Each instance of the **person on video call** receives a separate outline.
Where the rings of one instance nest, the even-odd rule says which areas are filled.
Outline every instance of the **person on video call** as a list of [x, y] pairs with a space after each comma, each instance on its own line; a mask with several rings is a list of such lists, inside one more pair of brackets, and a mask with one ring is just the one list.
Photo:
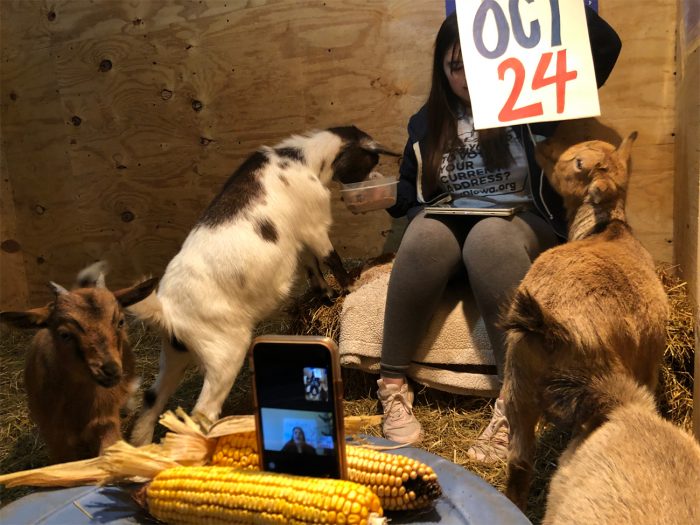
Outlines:
[[292, 431], [292, 437], [283, 447], [280, 451], [294, 454], [309, 455], [316, 455], [316, 451], [313, 447], [306, 443], [305, 433], [301, 427], [295, 426]]
[[324, 377], [320, 385], [319, 400], [323, 402], [327, 402], [329, 398], [328, 387], [327, 378]]
[[321, 380], [317, 377], [316, 377], [312, 371], [305, 371], [304, 380], [304, 384], [306, 396], [306, 399], [312, 401], [316, 401], [320, 400], [320, 396]]

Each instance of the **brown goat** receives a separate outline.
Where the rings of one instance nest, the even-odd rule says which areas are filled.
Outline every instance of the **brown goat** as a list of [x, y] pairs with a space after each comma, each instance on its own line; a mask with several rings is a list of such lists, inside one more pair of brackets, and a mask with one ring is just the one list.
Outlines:
[[559, 461], [558, 467], [550, 483], [544, 525], [657, 525], [683, 525], [700, 523], [700, 445], [692, 436], [657, 414], [653, 393], [626, 375], [611, 374], [591, 375], [589, 369], [580, 376], [575, 370], [568, 376], [554, 379], [545, 393], [545, 401], [555, 415], [568, 419], [573, 425], [600, 421], [601, 425], [573, 439]]
[[80, 288], [70, 291], [54, 283], [49, 283], [55, 294], [55, 299], [44, 307], [18, 312], [0, 312], [0, 321], [21, 328], [41, 328], [32, 339], [27, 356], [25, 368], [25, 385], [30, 415], [46, 444], [51, 462], [66, 462], [97, 456], [107, 447], [121, 438], [120, 421], [120, 410], [130, 398], [138, 384], [134, 372], [134, 357], [127, 338], [123, 308], [138, 302], [151, 293], [157, 283], [157, 279], [150, 279], [139, 284], [112, 293], [104, 287], [104, 276], [100, 274], [91, 279], [87, 268], [79, 276]]
[[628, 374], [654, 391], [665, 342], [665, 324], [668, 313], [667, 296], [656, 274], [652, 257], [633, 235], [626, 221], [625, 202], [628, 180], [628, 162], [636, 131], [621, 143], [619, 149], [602, 141], [590, 141], [572, 146], [562, 153], [555, 143], [544, 142], [538, 148], [538, 159], [552, 185], [563, 197], [569, 220], [569, 243], [547, 250], [537, 258], [518, 288], [505, 319], [507, 349], [503, 393], [511, 434], [506, 495], [521, 508], [525, 509], [532, 475], [536, 424], [548, 408], [541, 396], [551, 378], [571, 368], [584, 366], [621, 375]]

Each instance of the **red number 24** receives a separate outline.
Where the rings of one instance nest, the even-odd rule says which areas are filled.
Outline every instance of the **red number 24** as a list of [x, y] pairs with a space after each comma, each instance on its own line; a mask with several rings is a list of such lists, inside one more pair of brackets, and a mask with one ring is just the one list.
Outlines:
[[[505, 72], [511, 68], [515, 74], [513, 88], [498, 116], [500, 122], [505, 122], [538, 116], [543, 114], [542, 104], [540, 102], [517, 108], [515, 105], [522, 91], [526, 74], [522, 62], [515, 58], [509, 58], [499, 64], [498, 69], [499, 80], [504, 80]], [[543, 53], [536, 69], [532, 82], [532, 89], [536, 90], [551, 84], [556, 84], [557, 113], [564, 112], [566, 83], [577, 78], [577, 71], [566, 71], [566, 48], [557, 52], [556, 68], [555, 75], [549, 77], [545, 76], [553, 55], [552, 51]]]

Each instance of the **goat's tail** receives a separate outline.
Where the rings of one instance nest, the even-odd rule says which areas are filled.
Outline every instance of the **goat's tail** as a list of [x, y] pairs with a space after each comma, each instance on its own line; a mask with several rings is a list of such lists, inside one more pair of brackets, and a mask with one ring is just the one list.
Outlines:
[[571, 337], [568, 330], [553, 316], [543, 308], [533, 295], [526, 290], [518, 289], [510, 305], [509, 309], [502, 317], [501, 328], [508, 332], [524, 334], [531, 333], [542, 335], [548, 338], [571, 343]]
[[157, 295], [156, 291], [154, 291], [141, 301], [130, 306], [127, 310], [139, 319], [166, 332], [170, 332], [170, 326], [164, 313], [162, 303]]
[[655, 411], [656, 407], [653, 394], [648, 388], [641, 385], [624, 371], [613, 372], [608, 370], [592, 374], [590, 369], [582, 368], [577, 370], [559, 371], [549, 377], [543, 393], [543, 400], [546, 407], [547, 419], [558, 424], [563, 424], [570, 428], [580, 428], [585, 425], [586, 431], [591, 431], [607, 420], [611, 412], [621, 406], [637, 404], [651, 411]]

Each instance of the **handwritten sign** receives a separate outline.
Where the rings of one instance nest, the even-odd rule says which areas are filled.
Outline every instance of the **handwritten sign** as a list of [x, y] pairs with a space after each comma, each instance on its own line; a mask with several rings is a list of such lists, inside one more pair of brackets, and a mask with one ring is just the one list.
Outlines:
[[456, 0], [456, 6], [464, 64], [476, 129], [492, 128], [524, 123], [582, 118], [601, 115], [594, 69], [586, 23], [584, 4], [579, 0]]

